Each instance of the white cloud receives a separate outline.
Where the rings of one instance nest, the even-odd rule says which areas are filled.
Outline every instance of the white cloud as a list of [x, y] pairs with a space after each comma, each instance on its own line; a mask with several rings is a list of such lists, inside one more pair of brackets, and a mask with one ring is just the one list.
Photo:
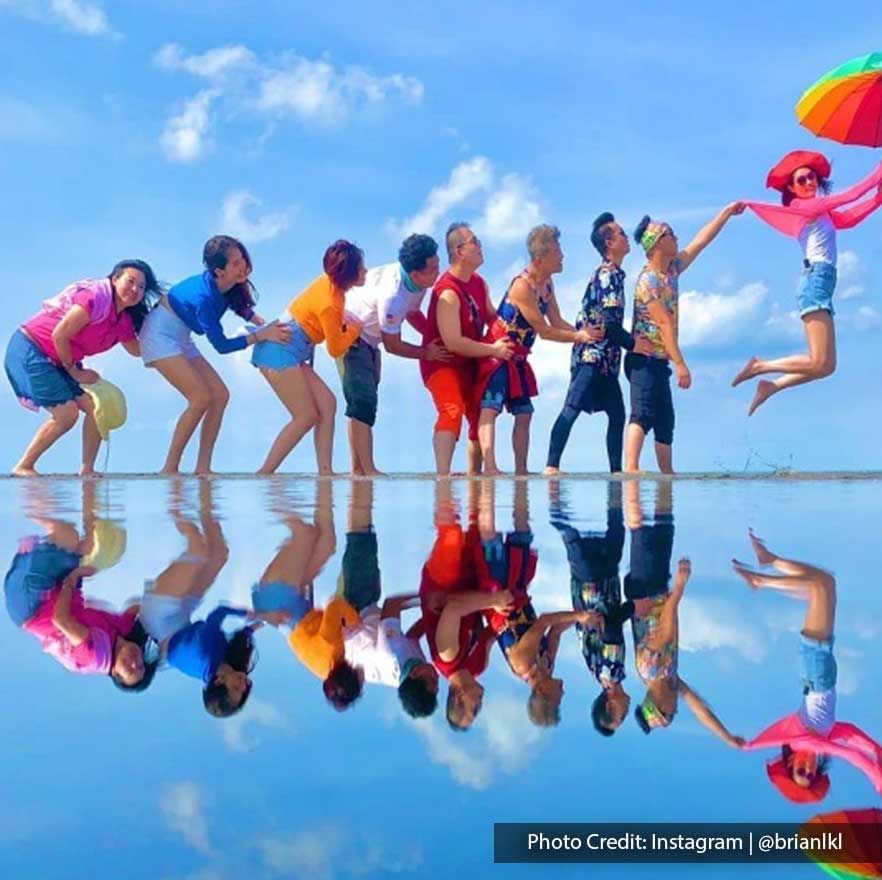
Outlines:
[[262, 111], [281, 115], [290, 114], [304, 121], [325, 125], [335, 125], [343, 123], [358, 105], [364, 103], [373, 104], [380, 103], [396, 93], [409, 103], [418, 105], [423, 95], [423, 86], [418, 80], [400, 74], [378, 77], [357, 66], [339, 70], [324, 58], [316, 61], [294, 56], [284, 68], [265, 72], [260, 83], [257, 107]]
[[839, 301], [844, 301], [862, 296], [866, 289], [860, 284], [848, 284], [841, 291], [837, 290], [836, 294]]
[[857, 253], [851, 250], [844, 250], [838, 253], [837, 270], [839, 278], [847, 280], [855, 277], [860, 273], [861, 267], [861, 262]]
[[735, 650], [747, 661], [758, 665], [765, 657], [768, 635], [759, 628], [754, 620], [744, 613], [738, 604], [724, 599], [690, 597], [680, 605], [679, 615], [680, 649], [687, 652], [701, 652], [727, 648]]
[[265, 213], [252, 220], [246, 216], [246, 208], [260, 208], [262, 202], [247, 190], [238, 190], [229, 193], [224, 199], [221, 211], [220, 223], [226, 233], [240, 239], [247, 244], [254, 244], [273, 239], [288, 227], [290, 220], [290, 211]]
[[208, 838], [208, 827], [203, 812], [201, 791], [195, 783], [185, 781], [169, 786], [160, 797], [160, 807], [167, 824], [171, 830], [181, 835], [191, 847], [207, 855], [212, 855], [212, 850]]
[[455, 733], [446, 731], [432, 721], [421, 721], [414, 724], [415, 728], [426, 741], [430, 760], [434, 763], [447, 767], [455, 781], [473, 790], [485, 790], [490, 786], [492, 779], [492, 769], [488, 764], [486, 758], [476, 752], [474, 739], [465, 742], [463, 737], [459, 736], [459, 741], [454, 739]]
[[85, 3], [80, 0], [51, 0], [50, 5], [51, 11], [60, 19], [78, 33], [90, 36], [101, 36], [111, 34], [112, 30], [103, 9], [94, 4]]
[[185, 104], [180, 114], [169, 119], [160, 138], [160, 145], [168, 158], [174, 161], [186, 163], [196, 161], [204, 155], [211, 145], [208, 135], [211, 103], [221, 94], [217, 89], [208, 89], [199, 93]]
[[222, 737], [227, 748], [234, 752], [245, 753], [254, 749], [259, 742], [256, 736], [248, 736], [248, 729], [256, 727], [262, 727], [274, 729], [284, 729], [288, 727], [286, 717], [273, 705], [252, 696], [243, 710], [224, 722], [221, 727]]
[[683, 292], [680, 297], [680, 343], [684, 346], [724, 345], [755, 336], [757, 330], [763, 323], [763, 310], [768, 292], [766, 285], [758, 281], [745, 286], [732, 295], [694, 291]]
[[394, 223], [390, 224], [393, 231], [402, 236], [415, 232], [428, 233], [435, 230], [440, 221], [454, 208], [464, 203], [476, 193], [490, 190], [493, 179], [493, 167], [489, 160], [482, 156], [478, 156], [461, 163], [454, 168], [446, 183], [433, 188], [427, 197], [421, 209], [412, 217], [399, 224]]
[[57, 123], [45, 111], [38, 107], [15, 98], [7, 97], [0, 97], [0, 142], [37, 143], [53, 142], [58, 139]]
[[173, 71], [180, 70], [208, 79], [218, 79], [234, 68], [252, 64], [255, 60], [255, 55], [244, 45], [233, 45], [214, 48], [200, 54], [186, 54], [180, 45], [172, 42], [162, 46], [154, 55], [154, 64], [162, 69]]
[[863, 332], [878, 328], [881, 322], [879, 312], [874, 308], [867, 305], [859, 307], [853, 318], [853, 322], [856, 329]]
[[502, 243], [523, 242], [530, 229], [540, 222], [540, 207], [537, 199], [537, 193], [530, 180], [515, 173], [504, 175], [499, 187], [492, 192], [487, 200], [482, 217], [475, 223], [478, 233], [493, 243]]

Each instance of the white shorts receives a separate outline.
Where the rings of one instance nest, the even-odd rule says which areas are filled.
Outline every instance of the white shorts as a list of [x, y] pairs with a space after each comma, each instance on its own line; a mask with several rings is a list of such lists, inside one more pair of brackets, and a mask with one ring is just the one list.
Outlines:
[[150, 366], [160, 359], [176, 356], [183, 356], [189, 360], [202, 357], [192, 338], [192, 332], [187, 326], [172, 310], [168, 305], [164, 302], [151, 310], [144, 320], [139, 336], [142, 358], [145, 365]]
[[161, 645], [167, 640], [190, 624], [192, 615], [201, 601], [201, 597], [185, 596], [181, 597], [162, 595], [153, 592], [153, 582], [149, 581], [145, 583], [145, 590], [139, 614], [139, 619], [147, 634]]

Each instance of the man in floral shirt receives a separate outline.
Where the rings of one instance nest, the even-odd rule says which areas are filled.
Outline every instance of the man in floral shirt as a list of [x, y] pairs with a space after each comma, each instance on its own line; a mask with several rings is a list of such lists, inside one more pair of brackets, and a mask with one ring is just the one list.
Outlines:
[[594, 222], [590, 240], [604, 259], [587, 285], [576, 321], [576, 329], [591, 326], [604, 326], [605, 336], [598, 342], [573, 345], [571, 368], [571, 381], [563, 408], [552, 429], [549, 452], [545, 474], [559, 474], [560, 460], [571, 430], [580, 412], [606, 412], [608, 419], [606, 443], [611, 472], [622, 471], [622, 442], [625, 419], [624, 403], [618, 377], [621, 359], [621, 348], [649, 355], [652, 346], [644, 340], [636, 341], [622, 326], [624, 314], [624, 271], [620, 264], [630, 249], [628, 238], [611, 213], [605, 211]]

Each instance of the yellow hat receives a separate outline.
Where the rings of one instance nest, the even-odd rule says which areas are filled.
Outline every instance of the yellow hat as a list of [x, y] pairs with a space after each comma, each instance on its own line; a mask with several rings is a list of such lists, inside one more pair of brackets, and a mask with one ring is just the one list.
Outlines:
[[107, 441], [110, 431], [122, 426], [126, 422], [127, 411], [125, 398], [121, 390], [109, 381], [101, 379], [97, 382], [82, 386], [92, 399], [95, 411], [95, 421], [102, 440]]
[[92, 567], [100, 571], [110, 568], [120, 560], [125, 551], [127, 542], [127, 534], [125, 529], [113, 520], [97, 518], [94, 523], [93, 544], [91, 551], [81, 559], [81, 565]]

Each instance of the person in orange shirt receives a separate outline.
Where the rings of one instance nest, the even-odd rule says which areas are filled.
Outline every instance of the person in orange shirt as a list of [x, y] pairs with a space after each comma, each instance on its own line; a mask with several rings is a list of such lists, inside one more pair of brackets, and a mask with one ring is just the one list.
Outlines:
[[292, 631], [289, 637], [289, 645], [296, 656], [306, 667], [323, 681], [323, 691], [329, 702], [339, 711], [343, 711], [360, 697], [363, 689], [363, 671], [351, 666], [345, 659], [343, 633], [344, 626], [353, 627], [360, 623], [359, 613], [341, 596], [334, 596], [323, 610], [315, 609], [307, 613]]
[[324, 341], [331, 358], [340, 358], [359, 338], [361, 325], [344, 317], [344, 297], [347, 290], [364, 284], [366, 272], [363, 252], [353, 243], [340, 239], [326, 249], [323, 260], [324, 273], [316, 279], [290, 303], [279, 322], [291, 328], [291, 340], [285, 344], [268, 341], [255, 344], [251, 363], [259, 369], [292, 417], [274, 441], [258, 474], [273, 474], [304, 435], [314, 427], [318, 470], [321, 475], [332, 475], [333, 432], [336, 409], [336, 397], [313, 369], [314, 347]]

